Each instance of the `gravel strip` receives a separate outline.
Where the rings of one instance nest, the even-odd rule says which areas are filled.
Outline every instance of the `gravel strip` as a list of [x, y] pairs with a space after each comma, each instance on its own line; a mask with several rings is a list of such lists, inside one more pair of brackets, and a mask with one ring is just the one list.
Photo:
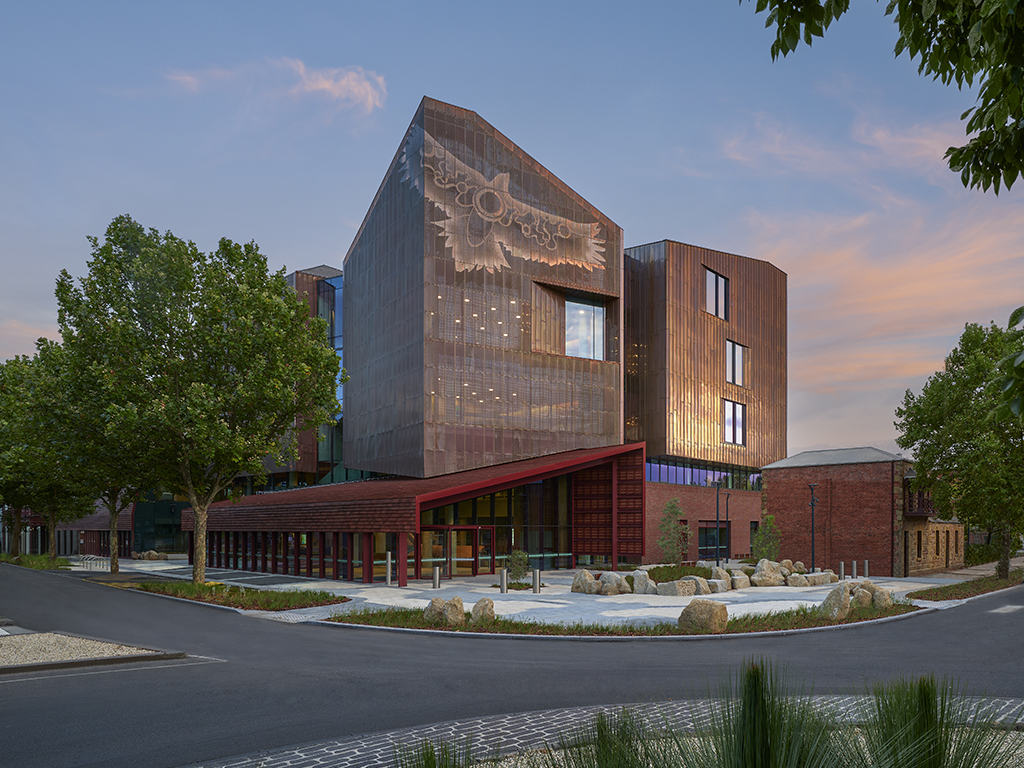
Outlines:
[[128, 656], [154, 653], [151, 650], [53, 633], [33, 633], [13, 635], [0, 636], [0, 666], [12, 666], [30, 664], [64, 662], [105, 657]]

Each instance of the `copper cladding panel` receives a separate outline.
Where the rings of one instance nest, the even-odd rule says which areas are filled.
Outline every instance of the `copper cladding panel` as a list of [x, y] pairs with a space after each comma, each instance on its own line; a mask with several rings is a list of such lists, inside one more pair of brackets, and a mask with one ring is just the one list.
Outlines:
[[[767, 262], [669, 241], [627, 249], [626, 441], [647, 440], [647, 456], [673, 456], [746, 467], [759, 467], [786, 457], [787, 358], [786, 274]], [[705, 268], [728, 278], [728, 317], [724, 320], [705, 311]], [[730, 400], [746, 405], [746, 445], [733, 445], [724, 441], [723, 400]], [[748, 348], [743, 387], [726, 382], [725, 347], [728, 339]]]

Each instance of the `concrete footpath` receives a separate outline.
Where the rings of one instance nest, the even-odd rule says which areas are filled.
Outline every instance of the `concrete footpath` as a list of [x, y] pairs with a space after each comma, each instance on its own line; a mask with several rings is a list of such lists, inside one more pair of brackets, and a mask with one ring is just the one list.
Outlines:
[[[301, 622], [327, 618], [337, 613], [368, 607], [390, 607], [425, 608], [432, 598], [450, 599], [459, 596], [468, 609], [481, 598], [488, 597], [494, 601], [496, 614], [504, 617], [554, 623], [646, 624], [676, 621], [682, 609], [694, 598], [634, 594], [611, 596], [586, 595], [569, 591], [575, 570], [542, 571], [540, 593], [512, 590], [503, 595], [497, 587], [498, 575], [463, 577], [442, 581], [440, 589], [432, 589], [432, 581], [411, 581], [405, 588], [381, 583], [368, 584], [214, 568], [206, 568], [207, 580], [243, 587], [281, 590], [296, 589], [322, 590], [350, 598], [350, 602], [339, 605], [274, 613], [251, 611], [247, 613], [287, 622]], [[832, 585], [814, 587], [789, 587], [751, 588], [701, 597], [725, 603], [731, 617], [819, 605], [832, 589]], [[872, 577], [871, 581], [901, 597], [918, 590], [964, 581], [994, 572], [994, 566], [989, 565], [923, 577], [908, 578]], [[121, 560], [120, 567], [124, 573], [144, 573], [175, 579], [191, 579], [191, 567], [180, 559], [162, 561]], [[83, 562], [72, 569], [106, 569], [106, 561]], [[923, 606], [943, 608], [956, 604], [918, 601]], [[1024, 557], [1014, 559], [1015, 567], [1024, 566]]]

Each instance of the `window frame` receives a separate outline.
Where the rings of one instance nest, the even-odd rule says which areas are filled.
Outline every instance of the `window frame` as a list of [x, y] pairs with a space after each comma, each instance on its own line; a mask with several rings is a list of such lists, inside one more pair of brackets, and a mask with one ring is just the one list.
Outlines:
[[723, 419], [723, 442], [730, 445], [747, 446], [746, 415], [746, 404], [724, 398], [722, 411]]
[[749, 348], [730, 339], [726, 339], [726, 382], [737, 386], [746, 388], [746, 366], [747, 356], [746, 352]]
[[726, 321], [729, 319], [729, 278], [705, 266], [705, 312]]

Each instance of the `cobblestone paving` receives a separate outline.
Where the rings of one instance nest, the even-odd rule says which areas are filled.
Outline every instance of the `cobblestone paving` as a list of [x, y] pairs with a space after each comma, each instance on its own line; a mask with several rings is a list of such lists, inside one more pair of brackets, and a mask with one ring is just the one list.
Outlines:
[[[707, 723], [714, 705], [710, 699], [662, 703], [572, 708], [459, 720], [389, 732], [366, 735], [235, 757], [228, 760], [196, 764], [188, 768], [364, 768], [393, 765], [398, 745], [416, 746], [426, 740], [459, 744], [470, 736], [474, 757], [497, 757], [558, 743], [559, 733], [569, 733], [589, 722], [600, 713], [613, 713], [625, 708], [640, 716], [654, 728], [667, 725], [685, 732]], [[997, 722], [1024, 726], [1023, 699], [975, 699], [971, 710], [986, 715], [992, 714]], [[820, 705], [833, 708], [838, 717], [850, 723], [864, 720], [871, 699], [864, 696], [820, 696], [813, 699]]]

